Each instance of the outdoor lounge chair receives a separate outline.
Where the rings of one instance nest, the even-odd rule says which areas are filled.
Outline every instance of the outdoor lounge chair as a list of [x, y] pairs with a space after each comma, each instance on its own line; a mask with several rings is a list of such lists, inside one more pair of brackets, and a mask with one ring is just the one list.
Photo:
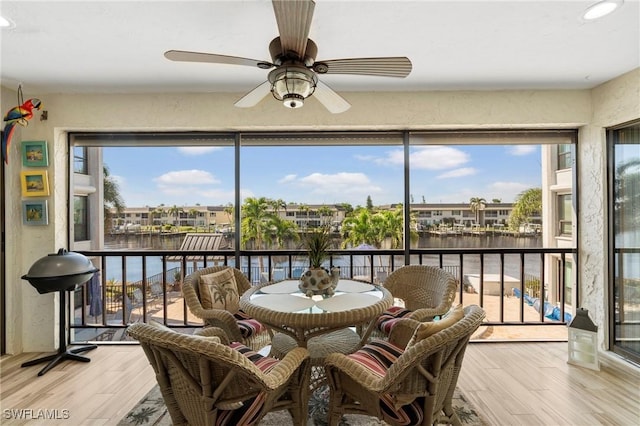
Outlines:
[[[481, 324], [485, 315], [484, 310], [475, 304], [460, 310], [457, 318], [441, 321], [444, 328], [433, 327], [434, 323], [421, 323], [411, 319], [403, 319], [394, 327], [388, 340], [375, 339], [355, 353], [348, 355], [334, 353], [325, 358], [325, 370], [329, 380], [330, 392], [329, 415], [330, 425], [337, 425], [344, 414], [363, 414], [376, 417], [392, 425], [430, 425], [438, 423], [461, 425], [460, 421], [452, 406], [452, 398], [457, 382], [466, 347], [471, 335]], [[433, 334], [415, 332], [425, 325]]]
[[232, 310], [203, 307], [201, 300], [200, 281], [202, 276], [219, 272], [229, 269], [233, 272], [237, 289], [233, 297], [239, 300], [239, 296], [251, 287], [250, 282], [239, 269], [223, 266], [200, 269], [185, 277], [182, 290], [188, 308], [193, 315], [203, 320], [206, 326], [218, 327], [224, 331], [231, 342], [240, 342], [256, 351], [270, 344], [272, 335], [268, 328], [256, 320], [249, 317], [241, 311], [237, 309]]
[[288, 409], [295, 425], [306, 425], [307, 418], [306, 405], [308, 386], [308, 351], [303, 348], [297, 348], [287, 353], [282, 360], [261, 356], [240, 343], [224, 344], [226, 335], [219, 329], [211, 327], [200, 331], [201, 336], [193, 336], [179, 333], [162, 326], [139, 323], [135, 323], [128, 328], [128, 334], [139, 341], [153, 369], [173, 425], [209, 426], [217, 424], [242, 425], [257, 424], [268, 412]]
[[404, 306], [393, 306], [383, 313], [378, 319], [371, 337], [381, 337], [389, 335], [390, 331], [396, 322], [402, 318], [410, 318], [420, 321], [431, 321], [434, 317], [443, 315], [449, 311], [455, 298], [458, 282], [454, 276], [443, 269], [434, 266], [422, 265], [408, 265], [395, 270], [384, 280], [383, 287], [390, 291], [395, 299], [401, 299]]

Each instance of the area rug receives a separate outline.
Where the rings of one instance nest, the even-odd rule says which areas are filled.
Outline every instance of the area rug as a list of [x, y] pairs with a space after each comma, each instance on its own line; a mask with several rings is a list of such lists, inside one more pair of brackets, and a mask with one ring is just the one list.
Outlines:
[[[122, 426], [142, 425], [149, 426], [168, 426], [172, 425], [171, 419], [165, 406], [159, 387], [155, 386], [117, 425]], [[311, 396], [309, 403], [309, 415], [308, 426], [327, 426], [327, 413], [328, 387], [317, 389]], [[453, 397], [453, 406], [463, 425], [478, 426], [487, 425], [457, 388]], [[358, 415], [345, 415], [339, 426], [382, 426], [388, 424], [373, 417]], [[285, 411], [270, 413], [258, 424], [262, 426], [284, 426], [292, 424], [291, 416]]]

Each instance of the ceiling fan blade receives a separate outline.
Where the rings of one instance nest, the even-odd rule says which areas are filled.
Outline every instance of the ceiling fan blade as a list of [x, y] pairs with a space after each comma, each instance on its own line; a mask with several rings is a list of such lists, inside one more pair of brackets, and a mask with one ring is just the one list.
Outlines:
[[332, 89], [328, 86], [320, 81], [318, 81], [313, 96], [321, 103], [332, 113], [336, 114], [344, 112], [348, 110], [351, 106], [344, 98], [339, 95]]
[[379, 57], [377, 58], [353, 58], [317, 61], [313, 67], [318, 73], [323, 74], [323, 64], [327, 69], [326, 74], [345, 74], [364, 75], [394, 77], [404, 78], [409, 75], [412, 69], [411, 61], [405, 57]]
[[274, 65], [268, 61], [264, 61], [247, 58], [223, 55], [206, 53], [195, 52], [176, 50], [169, 50], [164, 53], [164, 56], [168, 59], [173, 61], [207, 63], [212, 63], [238, 65], [252, 66], [264, 69], [272, 68]]
[[266, 81], [261, 84], [252, 90], [244, 96], [234, 104], [236, 107], [247, 108], [252, 107], [256, 105], [266, 96], [270, 93], [271, 85], [269, 81]]
[[282, 52], [285, 56], [287, 52], [296, 52], [300, 58], [304, 58], [309, 33], [315, 5], [314, 0], [273, 0], [272, 2], [280, 36]]

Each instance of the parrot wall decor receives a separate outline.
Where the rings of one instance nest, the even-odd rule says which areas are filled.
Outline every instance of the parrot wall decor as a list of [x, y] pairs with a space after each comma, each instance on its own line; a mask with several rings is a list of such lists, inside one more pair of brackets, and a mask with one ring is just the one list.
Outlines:
[[26, 127], [28, 125], [28, 121], [33, 117], [34, 110], [40, 110], [42, 106], [41, 101], [35, 98], [30, 98], [19, 106], [17, 106], [8, 111], [4, 118], [5, 125], [2, 134], [1, 148], [3, 161], [8, 164], [9, 147], [16, 124]]

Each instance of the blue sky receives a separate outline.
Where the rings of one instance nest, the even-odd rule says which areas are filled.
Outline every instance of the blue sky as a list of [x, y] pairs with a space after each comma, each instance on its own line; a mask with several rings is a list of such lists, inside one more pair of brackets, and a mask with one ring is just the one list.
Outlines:
[[[241, 152], [241, 197], [260, 196], [307, 204], [329, 204], [345, 202], [354, 206], [365, 205], [367, 196], [371, 196], [374, 205], [402, 202], [403, 192], [403, 151], [401, 146], [326, 146], [296, 147], [242, 147]], [[224, 205], [233, 201], [234, 175], [233, 147], [105, 147], [103, 151], [105, 163], [118, 183], [127, 207], [156, 206], [160, 204], [184, 206], [195, 205]], [[415, 202], [440, 203], [468, 203], [471, 197], [481, 197], [489, 201], [496, 198], [511, 203], [519, 193], [529, 188], [541, 186], [541, 155], [539, 146], [523, 145], [465, 145], [461, 146], [416, 146], [411, 148], [411, 192]]]

